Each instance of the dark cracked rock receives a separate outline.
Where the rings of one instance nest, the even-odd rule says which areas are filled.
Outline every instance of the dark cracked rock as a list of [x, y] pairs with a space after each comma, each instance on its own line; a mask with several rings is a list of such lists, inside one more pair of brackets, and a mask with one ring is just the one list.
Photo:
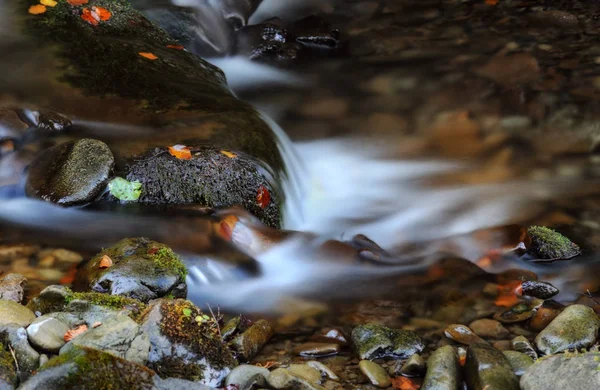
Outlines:
[[57, 203], [64, 206], [79, 205], [91, 202], [103, 191], [107, 183], [114, 164], [114, 158], [108, 146], [99, 140], [89, 139], [80, 140], [64, 143], [46, 150], [30, 165], [26, 186], [26, 195]]
[[352, 339], [356, 349], [361, 359], [375, 359], [383, 357], [388, 357], [407, 358], [416, 353], [422, 352], [424, 348], [424, 344], [420, 337], [413, 331], [401, 330], [393, 329], [378, 325], [369, 324], [367, 325], [358, 325], [352, 332]]
[[[101, 252], [89, 261], [77, 276], [75, 285], [78, 290], [89, 290], [100, 293], [128, 297], [144, 302], [169, 295], [176, 298], [186, 298], [187, 288], [185, 281], [187, 270], [177, 255], [165, 245], [145, 238], [132, 238], [122, 240], [111, 247]], [[109, 258], [112, 265], [105, 268], [101, 263], [105, 257]], [[108, 262], [105, 258], [104, 263]]]

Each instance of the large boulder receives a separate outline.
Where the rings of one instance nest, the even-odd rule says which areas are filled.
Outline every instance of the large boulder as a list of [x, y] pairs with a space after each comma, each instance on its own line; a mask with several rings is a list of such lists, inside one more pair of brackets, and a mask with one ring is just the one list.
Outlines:
[[600, 388], [600, 353], [597, 351], [587, 353], [577, 354], [566, 353], [548, 357], [539, 360], [527, 369], [525, 373], [521, 378], [520, 383], [521, 389], [526, 390], [569, 389], [596, 389]]

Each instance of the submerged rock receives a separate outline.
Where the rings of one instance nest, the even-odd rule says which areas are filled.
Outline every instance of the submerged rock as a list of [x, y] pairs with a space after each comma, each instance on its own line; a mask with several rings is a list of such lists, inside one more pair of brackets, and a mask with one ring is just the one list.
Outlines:
[[204, 316], [200, 310], [189, 301], [181, 300], [170, 300], [161, 299], [152, 302], [148, 309], [140, 320], [142, 331], [148, 336], [150, 344], [150, 352], [148, 360], [148, 367], [152, 368], [162, 377], [172, 377], [190, 380], [210, 386], [218, 386], [237, 364], [231, 352], [221, 338], [218, 332], [218, 325], [214, 320]]
[[[129, 238], [120, 241], [111, 247], [102, 251], [88, 262], [77, 276], [75, 286], [79, 289], [133, 298], [144, 302], [169, 295], [175, 298], [185, 298], [187, 294], [187, 288], [185, 281], [187, 271], [184, 264], [172, 250], [163, 244], [143, 238]], [[102, 263], [105, 256], [109, 257], [112, 265], [108, 267], [103, 267]]]
[[515, 305], [504, 310], [499, 311], [494, 315], [494, 319], [503, 323], [511, 323], [522, 322], [527, 320], [533, 317], [535, 311], [534, 310], [536, 306], [533, 302], [522, 302]]
[[482, 337], [488, 337], [496, 339], [500, 339], [506, 337], [510, 332], [499, 322], [495, 320], [487, 319], [480, 319], [474, 321], [469, 324], [469, 328], [472, 329], [475, 334]]
[[26, 185], [26, 195], [57, 203], [64, 206], [79, 205], [91, 202], [105, 188], [114, 165], [114, 157], [108, 146], [99, 140], [89, 139], [80, 140], [64, 143], [46, 150], [31, 164]]
[[521, 390], [573, 389], [596, 389], [600, 388], [600, 353], [596, 351], [578, 354], [566, 353], [552, 356], [539, 360], [530, 367], [520, 379]]
[[312, 383], [303, 378], [300, 377], [293, 374], [288, 370], [284, 368], [277, 368], [270, 373], [267, 379], [268, 385], [275, 389], [282, 390], [286, 389], [307, 390], [323, 390], [324, 388], [316, 383]]
[[317, 357], [333, 355], [338, 353], [341, 349], [339, 344], [333, 343], [326, 343], [308, 342], [294, 347], [293, 352], [301, 356], [313, 357]]
[[22, 302], [24, 294], [24, 287], [27, 281], [23, 275], [14, 273], [11, 273], [4, 276], [0, 281], [0, 299], [5, 300], [9, 300], [14, 301], [18, 303]]
[[581, 249], [567, 238], [561, 234], [549, 228], [537, 226], [533, 226], [526, 230], [531, 241], [527, 249], [528, 254], [536, 258], [543, 259], [566, 259], [574, 257], [581, 253]]
[[464, 325], [456, 324], [451, 324], [445, 328], [444, 333], [447, 337], [462, 344], [469, 345], [481, 343], [487, 343], [478, 336], [468, 327]]
[[519, 382], [513, 371], [509, 361], [502, 352], [487, 344], [478, 344], [469, 347], [465, 365], [466, 382], [469, 388], [475, 390], [519, 390]]
[[11, 324], [13, 324], [24, 327], [29, 325], [35, 318], [35, 314], [31, 310], [24, 306], [18, 303], [11, 300], [0, 300], [0, 326]]
[[600, 325], [600, 320], [592, 308], [581, 305], [570, 305], [562, 312], [542, 331], [538, 335], [535, 340], [536, 347], [543, 353], [547, 355], [574, 349], [588, 348], [595, 343]]
[[386, 371], [378, 364], [368, 360], [363, 360], [359, 362], [359, 367], [362, 372], [369, 380], [374, 386], [382, 388], [388, 388], [391, 384], [391, 379]]
[[420, 337], [413, 331], [393, 329], [378, 325], [372, 324], [356, 326], [352, 332], [352, 340], [361, 359], [368, 359], [370, 360], [383, 357], [407, 358], [416, 353], [422, 352], [425, 346]]
[[447, 345], [437, 349], [432, 353], [427, 362], [427, 369], [424, 381], [421, 387], [422, 390], [458, 390], [461, 382], [460, 365], [458, 356], [452, 346]]
[[538, 358], [538, 355], [532, 344], [522, 335], [516, 337], [511, 341], [511, 345], [514, 350], [525, 354], [535, 360]]
[[510, 364], [513, 369], [514, 374], [520, 377], [524, 374], [527, 370], [535, 361], [529, 356], [523, 353], [515, 351], [502, 351], [508, 360]]

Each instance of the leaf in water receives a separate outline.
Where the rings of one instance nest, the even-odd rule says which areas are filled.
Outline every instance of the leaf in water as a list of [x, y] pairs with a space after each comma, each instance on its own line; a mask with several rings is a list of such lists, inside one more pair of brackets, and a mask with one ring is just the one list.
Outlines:
[[40, 4], [38, 4], [30, 7], [28, 11], [31, 14], [36, 15], [41, 14], [46, 12], [46, 10], [47, 10], [45, 6]]
[[139, 181], [135, 181], [131, 182], [124, 179], [120, 177], [116, 177], [108, 185], [110, 193], [115, 197], [123, 201], [135, 201], [140, 197], [141, 193], [141, 189], [142, 185]]
[[186, 160], [190, 160], [192, 157], [192, 155], [189, 147], [182, 145], [178, 144], [178, 145], [171, 146], [168, 148], [170, 154], [178, 159]]
[[97, 14], [96, 17], [89, 8], [84, 8], [81, 15], [81, 18], [90, 24], [96, 27], [99, 23], [99, 19], [96, 18]]
[[180, 45], [168, 45], [165, 47], [178, 50], [184, 50], [184, 46]]
[[92, 15], [98, 19], [102, 21], [105, 21], [110, 19], [112, 15], [110, 11], [108, 9], [101, 7], [94, 6], [93, 8], [92, 6]]
[[151, 52], [139, 52], [138, 54], [143, 57], [151, 60], [155, 60], [159, 58]]
[[391, 378], [392, 386], [394, 389], [405, 390], [418, 390], [420, 387], [420, 385], [416, 384], [410, 379], [409, 378], [400, 376], [401, 377]]
[[261, 185], [258, 190], [257, 193], [256, 199], [259, 206], [264, 209], [265, 208], [269, 205], [270, 201], [270, 194], [267, 188]]
[[50, 7], [55, 7], [57, 5], [57, 1], [51, 0], [40, 0], [40, 3], [45, 6]]
[[191, 316], [192, 312], [192, 310], [188, 308], [184, 308], [183, 310], [182, 308], [182, 312], [184, 316], [189, 317]]
[[88, 0], [67, 0], [68, 3], [72, 6], [80, 6], [88, 3], [90, 1]]
[[221, 150], [220, 153], [228, 157], [229, 158], [235, 158], [237, 157], [237, 153], [236, 155], [235, 153], [223, 150]]

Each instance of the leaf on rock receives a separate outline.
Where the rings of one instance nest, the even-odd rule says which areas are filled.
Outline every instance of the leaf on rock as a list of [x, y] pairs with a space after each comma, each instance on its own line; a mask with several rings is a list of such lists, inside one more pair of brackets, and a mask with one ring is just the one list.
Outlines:
[[88, 3], [90, 1], [88, 0], [67, 0], [68, 3], [72, 6], [80, 6]]
[[219, 152], [229, 158], [235, 158], [238, 156], [235, 153], [223, 150], [222, 150]]
[[77, 327], [73, 329], [68, 330], [63, 337], [65, 342], [68, 342], [74, 338], [88, 330], [88, 326], [84, 324]]
[[101, 258], [101, 259], [99, 263], [99, 268], [101, 269], [105, 269], [110, 267], [113, 265], [113, 261], [112, 260], [109, 256], [105, 255]]
[[150, 52], [139, 52], [138, 54], [141, 56], [150, 60], [154, 60], [158, 59], [158, 57], [152, 53]]
[[45, 13], [47, 9], [44, 5], [38, 4], [30, 7], [28, 11], [29, 14], [36, 15], [40, 14]]
[[99, 21], [89, 8], [84, 8], [82, 11], [81, 18], [85, 21], [94, 26], [97, 26], [99, 23]]
[[191, 160], [192, 156], [190, 148], [184, 145], [176, 144], [178, 145], [170, 146], [168, 147], [169, 151], [170, 154], [178, 159], [187, 160]]
[[115, 197], [123, 201], [134, 201], [140, 198], [141, 193], [141, 189], [142, 185], [139, 181], [134, 181], [130, 182], [120, 177], [116, 177], [108, 185], [110, 193]]
[[393, 389], [406, 390], [416, 390], [420, 389], [420, 385], [416, 384], [409, 378], [400, 376], [401, 377], [392, 378], [391, 380]]
[[166, 45], [167, 49], [168, 48], [179, 50], [184, 50], [184, 46], [180, 45]]
[[259, 206], [264, 209], [265, 208], [269, 205], [270, 201], [270, 193], [267, 188], [261, 185], [258, 189], [256, 199]]
[[48, 7], [55, 7], [57, 5], [57, 1], [51, 0], [40, 0], [40, 4], [41, 4]]
[[96, 17], [101, 21], [106, 21], [110, 19], [112, 15], [110, 11], [108, 9], [101, 7], [94, 6], [93, 8], [92, 6], [92, 15]]

